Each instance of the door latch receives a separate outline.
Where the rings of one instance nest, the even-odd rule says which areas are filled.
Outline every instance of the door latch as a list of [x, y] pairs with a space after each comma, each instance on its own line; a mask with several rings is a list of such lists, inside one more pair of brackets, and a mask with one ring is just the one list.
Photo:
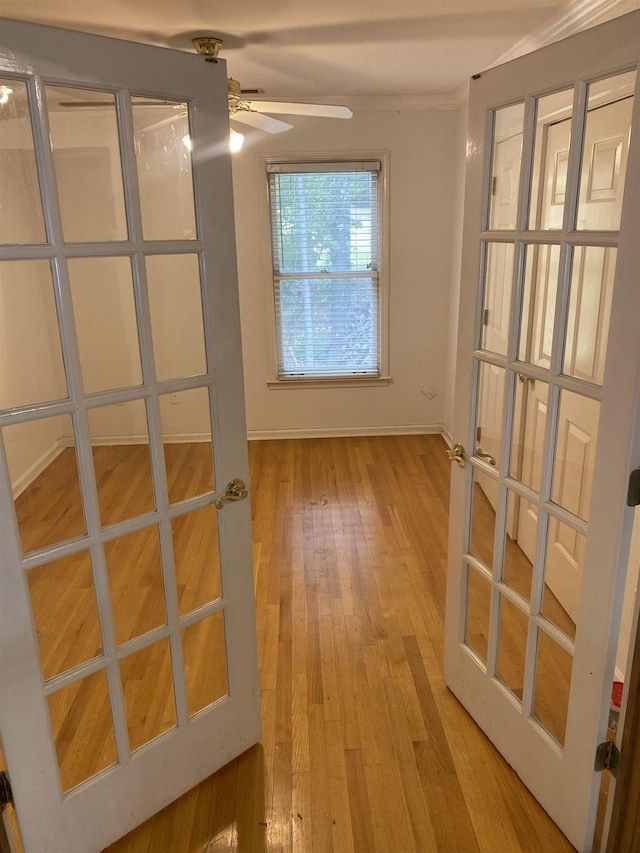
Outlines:
[[225, 502], [234, 502], [246, 499], [248, 496], [248, 491], [243, 480], [236, 478], [229, 482], [225, 490], [225, 495], [222, 497], [217, 499], [215, 503], [216, 509], [221, 510], [224, 506]]

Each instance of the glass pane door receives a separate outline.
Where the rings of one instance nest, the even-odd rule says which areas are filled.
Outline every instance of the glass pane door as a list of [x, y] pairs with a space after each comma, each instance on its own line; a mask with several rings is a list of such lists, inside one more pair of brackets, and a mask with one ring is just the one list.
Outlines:
[[[481, 227], [466, 237], [468, 288], [462, 302], [461, 336], [467, 335], [469, 362], [458, 366], [471, 380], [459, 394], [461, 435], [466, 435], [466, 469], [453, 475], [451, 559], [445, 668], [448, 682], [578, 848], [591, 841], [594, 796], [590, 768], [573, 770], [585, 729], [581, 728], [582, 676], [574, 673], [578, 651], [587, 646], [592, 617], [583, 595], [587, 559], [592, 541], [593, 502], [601, 413], [605, 392], [613, 297], [636, 86], [636, 69], [615, 73], [575, 63], [576, 84], [567, 87], [567, 66], [580, 49], [575, 38], [555, 47], [558, 65], [566, 64], [553, 88], [553, 59], [545, 75], [533, 56], [526, 58], [527, 71], [496, 69], [488, 74], [482, 96], [489, 109], [478, 103], [474, 130], [484, 134], [484, 161], [476, 157], [471, 196]], [[582, 805], [554, 788], [562, 778], [575, 781], [582, 771]], [[547, 81], [536, 95], [537, 72]], [[595, 726], [600, 710], [597, 701], [591, 711]], [[498, 90], [510, 92], [501, 104]], [[499, 78], [493, 91], [489, 76]]]
[[[0, 159], [15, 178], [4, 189], [0, 227], [0, 460], [3, 581], [16, 612], [2, 617], [21, 642], [11, 653], [32, 662], [27, 732], [39, 746], [26, 758], [15, 754], [24, 735], [11, 734], [25, 717], [25, 700], [16, 698], [1, 719], [8, 766], [27, 850], [43, 849], [45, 839], [61, 850], [100, 849], [255, 741], [259, 732], [248, 507], [223, 508], [220, 499], [231, 476], [246, 476], [242, 383], [227, 362], [240, 363], [235, 284], [228, 154], [198, 158], [199, 142], [207, 132], [213, 144], [228, 137], [223, 68], [210, 80], [206, 64], [194, 57], [67, 33], [11, 24], [18, 54], [46, 37], [52, 56], [89, 52], [96, 65], [61, 75], [46, 67], [38, 74], [5, 71], [0, 117]], [[215, 218], [198, 190], [199, 183], [219, 185]], [[157, 768], [174, 766], [179, 755], [183, 765], [169, 785]], [[118, 820], [99, 805], [122, 799]], [[222, 93], [214, 106], [209, 92]], [[34, 791], [33, 778], [45, 779]]]

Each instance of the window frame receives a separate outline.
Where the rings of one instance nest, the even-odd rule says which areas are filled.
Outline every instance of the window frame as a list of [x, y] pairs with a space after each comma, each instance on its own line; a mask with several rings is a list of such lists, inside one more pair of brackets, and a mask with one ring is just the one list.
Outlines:
[[[267, 217], [267, 233], [270, 297], [269, 301], [271, 330], [270, 341], [270, 366], [271, 377], [267, 382], [268, 388], [275, 389], [344, 387], [389, 385], [391, 379], [389, 372], [389, 199], [388, 187], [389, 165], [389, 152], [385, 150], [372, 151], [358, 150], [357, 151], [307, 152], [273, 154], [264, 156], [264, 165]], [[328, 163], [344, 165], [348, 168], [350, 163], [375, 160], [380, 161], [380, 170], [378, 178], [378, 278], [379, 300], [378, 339], [379, 371], [378, 375], [311, 377], [282, 377], [278, 375], [278, 340], [276, 311], [271, 211], [269, 188], [269, 167], [280, 165], [294, 165], [298, 163]]]

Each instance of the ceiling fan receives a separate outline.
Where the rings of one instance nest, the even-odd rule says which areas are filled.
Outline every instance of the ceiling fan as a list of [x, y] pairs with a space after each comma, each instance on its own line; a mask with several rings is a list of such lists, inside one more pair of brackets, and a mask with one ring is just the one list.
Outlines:
[[[349, 119], [353, 114], [351, 110], [345, 106], [291, 102], [268, 101], [247, 97], [256, 94], [261, 94], [261, 90], [243, 90], [240, 83], [231, 77], [227, 81], [230, 118], [234, 121], [248, 125], [265, 132], [273, 134], [281, 133], [291, 129], [293, 125], [283, 120], [274, 118], [268, 114], [330, 118]], [[207, 36], [191, 39], [198, 54], [204, 56], [206, 62], [216, 62], [223, 43], [218, 37]]]

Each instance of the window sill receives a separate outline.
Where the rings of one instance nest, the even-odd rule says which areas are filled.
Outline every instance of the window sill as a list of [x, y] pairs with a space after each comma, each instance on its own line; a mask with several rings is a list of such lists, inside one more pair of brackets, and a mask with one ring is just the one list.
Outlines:
[[389, 385], [392, 381], [391, 376], [382, 376], [380, 377], [355, 377], [303, 379], [287, 379], [267, 381], [268, 388], [272, 390], [330, 388], [348, 387], [381, 386]]

